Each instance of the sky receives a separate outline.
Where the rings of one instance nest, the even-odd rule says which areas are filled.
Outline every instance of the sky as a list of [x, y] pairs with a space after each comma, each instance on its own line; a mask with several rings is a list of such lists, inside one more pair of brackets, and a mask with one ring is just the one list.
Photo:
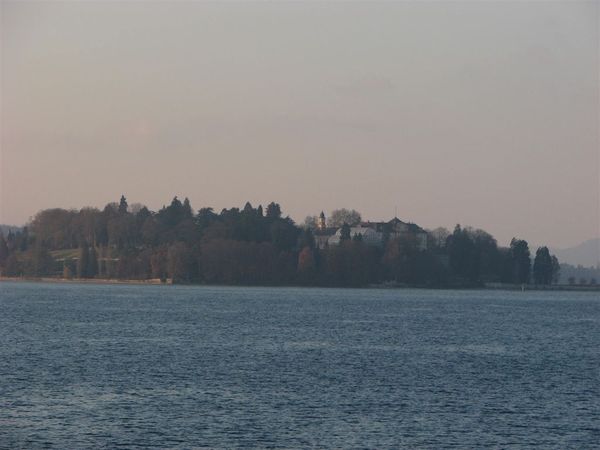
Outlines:
[[23, 225], [41, 208], [101, 207], [125, 194], [130, 203], [140, 202], [156, 210], [176, 196], [189, 198], [194, 208], [257, 205], [275, 201], [298, 223], [313, 214], [342, 207], [358, 209], [365, 219], [382, 220], [395, 216], [428, 228], [461, 224], [486, 229], [505, 246], [513, 236], [561, 248], [600, 236], [599, 2], [487, 2], [257, 2], [1, 2], [0, 15], [0, 223]]

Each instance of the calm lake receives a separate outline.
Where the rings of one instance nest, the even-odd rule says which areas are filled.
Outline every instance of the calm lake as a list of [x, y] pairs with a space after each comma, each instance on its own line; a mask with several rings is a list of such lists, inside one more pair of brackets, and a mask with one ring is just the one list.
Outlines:
[[459, 448], [597, 448], [600, 442], [600, 300], [596, 293], [538, 292], [252, 288], [18, 283], [0, 282], [0, 448], [17, 448], [214, 447]]

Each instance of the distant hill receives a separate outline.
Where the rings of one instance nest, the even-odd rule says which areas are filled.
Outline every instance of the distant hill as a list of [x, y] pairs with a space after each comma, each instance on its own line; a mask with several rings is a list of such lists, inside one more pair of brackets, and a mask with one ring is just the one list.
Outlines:
[[600, 238], [599, 238], [586, 241], [574, 247], [563, 249], [552, 249], [551, 252], [556, 255], [561, 263], [567, 263], [574, 266], [581, 265], [585, 267], [594, 267], [600, 263]]
[[15, 232], [21, 230], [22, 227], [15, 226], [11, 225], [0, 224], [0, 231], [5, 237], [9, 232], [10, 231]]

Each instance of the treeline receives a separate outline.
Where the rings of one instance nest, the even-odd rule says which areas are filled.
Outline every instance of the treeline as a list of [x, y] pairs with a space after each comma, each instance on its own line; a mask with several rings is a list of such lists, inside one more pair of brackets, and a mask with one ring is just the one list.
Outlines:
[[384, 237], [383, 246], [371, 246], [342, 232], [341, 244], [322, 249], [316, 248], [312, 230], [308, 227], [299, 227], [288, 217], [284, 217], [279, 204], [272, 202], [265, 209], [247, 204], [242, 208], [223, 209], [219, 214], [208, 207], [194, 212], [187, 197], [182, 203], [176, 196], [170, 204], [155, 212], [141, 205], [130, 208], [124, 195], [118, 203], [107, 204], [104, 209], [86, 208], [79, 210], [49, 209], [40, 211], [22, 231], [0, 235], [0, 273], [4, 276], [51, 276], [68, 278], [169, 279], [179, 283], [262, 285], [357, 286], [381, 283], [389, 283], [419, 286], [477, 286], [487, 282], [550, 284], [558, 280], [559, 263], [545, 247], [538, 248], [533, 263], [526, 240], [513, 239], [508, 248], [499, 247], [495, 239], [485, 231], [457, 226], [452, 233], [440, 228], [429, 233], [427, 250], [420, 250], [415, 237], [409, 234], [400, 238]]
[[575, 285], [589, 285], [596, 286], [600, 281], [600, 264], [595, 267], [585, 267], [581, 265], [574, 266], [566, 263], [561, 263], [560, 278], [560, 282], [564, 284]]

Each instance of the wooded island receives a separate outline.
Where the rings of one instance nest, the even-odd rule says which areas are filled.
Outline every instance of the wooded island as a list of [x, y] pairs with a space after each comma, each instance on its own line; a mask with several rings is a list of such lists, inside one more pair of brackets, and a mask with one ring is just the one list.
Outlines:
[[272, 201], [265, 209], [247, 204], [242, 208], [223, 209], [219, 214], [208, 207], [194, 212], [187, 197], [182, 203], [176, 196], [170, 204], [155, 212], [142, 205], [129, 205], [123, 195], [118, 203], [110, 203], [102, 210], [87, 207], [79, 210], [51, 209], [41, 210], [24, 229], [0, 236], [0, 275], [6, 277], [44, 277], [94, 279], [168, 280], [177, 283], [193, 283], [239, 285], [284, 285], [361, 287], [376, 284], [440, 287], [475, 287], [490, 283], [502, 283], [548, 285], [558, 281], [559, 263], [546, 247], [537, 248], [533, 263], [526, 240], [514, 238], [508, 247], [500, 247], [491, 235], [485, 231], [457, 225], [452, 233], [440, 228], [428, 231], [395, 218], [387, 222], [363, 222], [357, 211], [335, 210], [327, 222], [324, 214], [307, 218], [303, 226], [296, 225], [292, 219], [283, 216], [280, 205]]

